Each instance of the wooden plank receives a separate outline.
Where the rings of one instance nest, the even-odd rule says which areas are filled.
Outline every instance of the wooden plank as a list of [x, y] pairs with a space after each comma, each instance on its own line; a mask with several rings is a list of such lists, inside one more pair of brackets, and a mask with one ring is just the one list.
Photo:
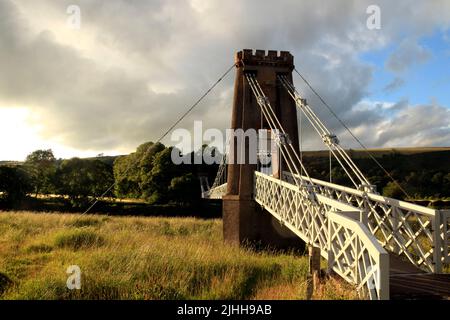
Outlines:
[[390, 256], [390, 273], [391, 275], [402, 274], [418, 274], [422, 273], [425, 274], [425, 271], [422, 270], [415, 266], [411, 263], [410, 262], [403, 259], [396, 255], [391, 253], [389, 256]]
[[390, 254], [390, 295], [391, 299], [450, 299], [450, 274], [437, 274], [427, 273], [422, 270], [403, 260], [394, 254]]

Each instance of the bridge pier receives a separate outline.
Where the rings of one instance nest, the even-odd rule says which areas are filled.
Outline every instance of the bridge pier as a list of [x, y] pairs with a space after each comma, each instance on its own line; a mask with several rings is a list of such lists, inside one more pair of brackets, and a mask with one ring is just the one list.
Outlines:
[[253, 199], [243, 199], [236, 195], [227, 195], [223, 197], [223, 233], [225, 242], [234, 245], [242, 245], [246, 244], [261, 247], [272, 247], [282, 249], [294, 248], [300, 250], [304, 249], [304, 242], [297, 236], [284, 226], [268, 212], [263, 209]]
[[[240, 245], [246, 243], [250, 243], [283, 248], [290, 247], [304, 248], [304, 242], [288, 229], [280, 224], [272, 215], [261, 208], [253, 199], [254, 173], [257, 169], [257, 164], [249, 163], [255, 146], [250, 145], [251, 141], [245, 137], [231, 137], [230, 142], [230, 153], [227, 178], [227, 192], [223, 199], [223, 228], [224, 240], [229, 243]], [[231, 128], [235, 130], [240, 129], [244, 131], [250, 130], [267, 129], [268, 125], [262, 117], [260, 108], [245, 77], [246, 72], [254, 74], [271, 104], [276, 115], [298, 151], [298, 141], [297, 110], [294, 102], [278, 81], [277, 76], [283, 74], [292, 80], [292, 72], [294, 68], [293, 57], [289, 52], [284, 52], [256, 50], [256, 52], [246, 49], [235, 54], [236, 70]], [[235, 139], [243, 139], [237, 144]]]

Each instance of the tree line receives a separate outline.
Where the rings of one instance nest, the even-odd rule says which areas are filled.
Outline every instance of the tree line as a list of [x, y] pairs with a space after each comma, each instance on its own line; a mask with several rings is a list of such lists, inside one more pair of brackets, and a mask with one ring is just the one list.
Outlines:
[[[185, 205], [191, 205], [200, 200], [200, 187], [198, 179], [198, 174], [207, 175], [211, 180], [218, 165], [192, 165], [188, 164], [174, 165], [171, 159], [172, 147], [167, 147], [160, 143], [147, 142], [138, 147], [136, 151], [128, 155], [111, 158], [98, 157], [86, 159], [74, 158], [65, 160], [56, 158], [51, 150], [37, 150], [28, 155], [24, 163], [20, 165], [12, 165], [0, 166], [0, 198], [9, 205], [13, 205], [28, 197], [36, 197], [44, 195], [52, 195], [68, 198], [74, 207], [81, 207], [87, 205], [91, 198], [102, 195], [111, 198], [125, 198], [142, 199], [150, 204], [177, 203]], [[214, 148], [210, 152], [217, 152]], [[190, 157], [195, 157], [193, 152]]]
[[[86, 159], [74, 158], [65, 160], [56, 158], [51, 150], [37, 150], [28, 155], [25, 162], [19, 165], [15, 164], [0, 166], [0, 201], [9, 205], [14, 205], [26, 197], [42, 195], [54, 195], [66, 197], [75, 208], [85, 206], [93, 197], [101, 195], [114, 184], [114, 186], [104, 197], [141, 199], [150, 204], [158, 204], [173, 203], [187, 205], [192, 205], [200, 200], [200, 192], [199, 175], [207, 176], [211, 183], [219, 166], [203, 164], [199, 165], [189, 164], [175, 165], [170, 157], [174, 147], [167, 147], [162, 144], [155, 144], [149, 142], [141, 145], [132, 154], [116, 157], [101, 157]], [[380, 193], [386, 196], [401, 199], [408, 199], [401, 189], [405, 189], [411, 199], [450, 199], [450, 151], [409, 154], [396, 153], [376, 155], [379, 160], [399, 184], [401, 188], [382, 172], [369, 158], [355, 153], [354, 160], [371, 182], [377, 186]], [[352, 186], [344, 171], [333, 160], [331, 173], [328, 157], [305, 152], [304, 163], [311, 176], [327, 181], [331, 180], [338, 184]], [[218, 151], [213, 148], [196, 152], [209, 152], [214, 155]], [[195, 153], [190, 153], [191, 159], [195, 159]]]

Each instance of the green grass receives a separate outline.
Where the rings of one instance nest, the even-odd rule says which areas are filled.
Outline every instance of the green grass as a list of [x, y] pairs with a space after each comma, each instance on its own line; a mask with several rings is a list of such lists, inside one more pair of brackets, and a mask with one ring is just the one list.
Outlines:
[[[73, 215], [18, 213], [0, 213], [0, 299], [305, 299], [308, 263], [307, 257], [271, 252], [255, 252], [248, 248], [238, 248], [224, 244], [222, 237], [222, 220], [203, 220], [191, 218], [144, 218], [93, 216], [78, 217]], [[314, 298], [319, 299], [352, 299], [357, 298], [355, 289], [340, 280], [324, 280]], [[78, 265], [82, 272], [82, 289], [73, 291], [66, 289], [67, 276], [66, 271], [70, 265]]]

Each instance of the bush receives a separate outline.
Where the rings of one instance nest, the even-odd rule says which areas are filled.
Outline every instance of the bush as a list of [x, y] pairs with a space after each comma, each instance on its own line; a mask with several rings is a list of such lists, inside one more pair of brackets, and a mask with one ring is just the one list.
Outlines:
[[78, 228], [89, 227], [93, 226], [97, 226], [103, 222], [98, 219], [94, 218], [78, 218], [69, 224], [72, 226]]
[[79, 229], [75, 230], [72, 230], [60, 233], [56, 236], [55, 241], [55, 246], [61, 248], [70, 248], [76, 250], [84, 248], [97, 247], [103, 245], [105, 242], [103, 238], [95, 233], [94, 231], [90, 230], [84, 230]]
[[53, 247], [49, 245], [45, 244], [36, 244], [34, 245], [30, 245], [26, 250], [27, 252], [32, 253], [48, 253], [52, 251], [53, 249]]
[[0, 273], [0, 295], [2, 295], [13, 283], [11, 279], [9, 279], [9, 277], [2, 273]]

